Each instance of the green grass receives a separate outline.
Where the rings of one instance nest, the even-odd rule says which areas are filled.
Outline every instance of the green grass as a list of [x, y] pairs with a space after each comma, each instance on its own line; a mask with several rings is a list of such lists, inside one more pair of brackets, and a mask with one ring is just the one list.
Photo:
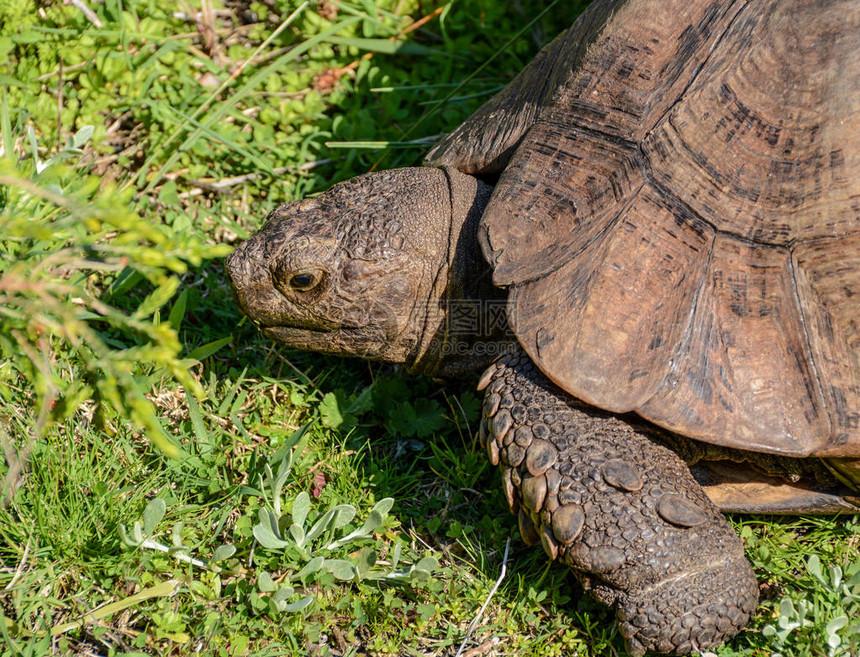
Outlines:
[[[499, 477], [473, 439], [480, 400], [469, 382], [444, 388], [385, 366], [292, 352], [268, 342], [239, 317], [221, 271], [220, 257], [257, 228], [276, 203], [315, 193], [370, 168], [417, 164], [429, 144], [464, 119], [517, 72], [540, 46], [572, 21], [571, 4], [537, 2], [363, 0], [352, 3], [238, 2], [211, 5], [134, 0], [88, 3], [100, 26], [72, 5], [13, 0], [0, 4], [0, 242], [0, 540], [0, 652], [4, 655], [78, 654], [453, 655], [499, 576], [507, 539], [512, 539], [506, 575], [465, 647], [470, 655], [623, 655], [611, 613], [584, 596], [567, 570], [520, 543], [514, 518], [506, 514]], [[860, 523], [853, 519], [737, 518], [736, 522], [761, 581], [763, 602], [753, 624], [718, 655], [847, 655], [858, 653]]]

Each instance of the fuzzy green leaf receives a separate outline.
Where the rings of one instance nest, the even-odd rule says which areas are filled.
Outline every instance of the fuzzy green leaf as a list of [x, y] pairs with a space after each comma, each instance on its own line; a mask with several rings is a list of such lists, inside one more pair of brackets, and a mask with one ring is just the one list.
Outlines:
[[342, 504], [333, 508], [334, 518], [332, 525], [332, 529], [338, 529], [346, 525], [353, 520], [357, 512], [354, 506], [347, 504]]
[[307, 596], [297, 601], [284, 605], [282, 611], [286, 613], [295, 613], [304, 609], [310, 606], [314, 602], [315, 598], [312, 596]]
[[370, 512], [370, 513], [365, 521], [357, 533], [364, 536], [368, 536], [384, 522], [384, 517], [375, 509]]
[[277, 537], [269, 524], [260, 523], [253, 527], [253, 535], [262, 546], [271, 549], [284, 549], [291, 544]]
[[[125, 526], [125, 525], [120, 524], [118, 528], [121, 539], [123, 543], [129, 547], [139, 547], [143, 540], [143, 536], [141, 535], [139, 540], [137, 540], [137, 536], [129, 535]], [[138, 528], [139, 530], [139, 523], [137, 523]]]
[[370, 546], [362, 548], [358, 555], [355, 562], [355, 568], [359, 578], [364, 578], [371, 570], [376, 563], [377, 559], [376, 550]]
[[299, 580], [303, 580], [310, 575], [317, 573], [323, 566], [325, 559], [321, 556], [315, 556], [294, 576]]
[[335, 576], [334, 577], [340, 580], [350, 580], [355, 578], [356, 574], [356, 570], [353, 564], [349, 561], [337, 559], [331, 559], [325, 561], [324, 567]]
[[236, 553], [236, 547], [231, 544], [225, 544], [217, 547], [213, 553], [211, 560], [212, 563], [217, 563], [230, 558]]
[[322, 517], [317, 520], [308, 532], [305, 540], [309, 544], [323, 533], [331, 527], [336, 515], [336, 510], [338, 507], [328, 510]]
[[439, 563], [437, 559], [431, 556], [427, 556], [422, 558], [419, 562], [415, 564], [415, 568], [431, 572], [439, 567]]
[[78, 149], [82, 148], [92, 137], [95, 131], [94, 125], [87, 125], [82, 127], [71, 137], [72, 147]]
[[272, 599], [279, 603], [281, 603], [294, 594], [294, 588], [289, 586], [285, 586], [280, 588], [272, 594]]
[[257, 577], [257, 581], [258, 589], [262, 592], [270, 592], [276, 590], [276, 585], [269, 574], [265, 571], [261, 571]]
[[380, 500], [374, 505], [373, 510], [379, 513], [383, 517], [387, 515], [390, 511], [394, 504], [394, 498], [384, 498]]
[[147, 536], [152, 536], [156, 527], [166, 513], [166, 504], [164, 500], [160, 498], [155, 498], [148, 503], [143, 514], [143, 533]]
[[298, 494], [293, 503], [292, 512], [292, 519], [293, 523], [303, 528], [310, 508], [310, 498], [307, 492], [303, 491]]
[[396, 569], [401, 557], [403, 545], [403, 541], [397, 540], [395, 543], [390, 559], [391, 561], [391, 567], [392, 571]]
[[304, 529], [300, 526], [294, 523], [289, 526], [289, 532], [298, 547], [301, 548], [304, 546], [306, 538]]

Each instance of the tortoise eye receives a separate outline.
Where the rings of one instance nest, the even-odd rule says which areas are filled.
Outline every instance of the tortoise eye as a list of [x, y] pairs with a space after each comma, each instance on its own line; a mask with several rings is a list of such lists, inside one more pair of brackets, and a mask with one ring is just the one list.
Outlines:
[[303, 292], [311, 290], [319, 284], [322, 279], [322, 271], [318, 270], [305, 270], [294, 273], [290, 276], [288, 283], [291, 288], [297, 291]]

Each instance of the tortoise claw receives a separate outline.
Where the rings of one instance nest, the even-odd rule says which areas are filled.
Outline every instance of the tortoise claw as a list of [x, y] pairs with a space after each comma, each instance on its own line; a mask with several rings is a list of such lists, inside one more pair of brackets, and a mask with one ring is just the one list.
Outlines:
[[740, 541], [678, 456], [614, 416], [581, 406], [559, 390], [532, 367], [521, 366], [529, 361], [515, 358], [495, 368], [487, 384], [488, 394], [484, 407], [490, 460], [501, 463], [506, 498], [518, 516], [520, 532], [526, 544], [540, 543], [550, 558], [565, 562], [598, 600], [616, 607], [620, 629], [630, 653], [638, 656], [648, 651], [681, 654], [714, 646], [740, 631], [756, 608], [759, 588]]

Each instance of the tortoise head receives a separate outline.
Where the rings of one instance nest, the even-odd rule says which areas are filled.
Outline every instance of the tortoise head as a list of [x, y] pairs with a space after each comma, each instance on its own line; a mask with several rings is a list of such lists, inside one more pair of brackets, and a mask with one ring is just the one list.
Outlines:
[[445, 341], [449, 296], [461, 294], [477, 268], [487, 270], [479, 255], [476, 236], [477, 221], [492, 189], [475, 179], [455, 171], [421, 167], [395, 170], [361, 176], [337, 185], [317, 198], [284, 204], [272, 212], [261, 231], [238, 247], [227, 260], [226, 267], [241, 310], [269, 336], [290, 346], [306, 350], [406, 364], [413, 370], [442, 374], [457, 357], [449, 348], [444, 355], [439, 344]]

